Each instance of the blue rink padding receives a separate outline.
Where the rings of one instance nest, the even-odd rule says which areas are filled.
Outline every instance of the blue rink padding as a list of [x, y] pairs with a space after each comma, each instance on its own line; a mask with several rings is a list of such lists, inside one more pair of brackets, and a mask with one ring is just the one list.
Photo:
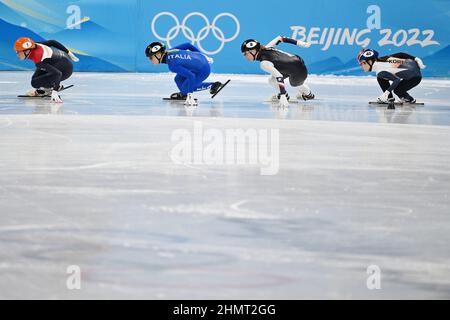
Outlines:
[[368, 47], [378, 50], [382, 55], [398, 52], [407, 52], [423, 59], [428, 68], [424, 70], [424, 77], [450, 77], [450, 37], [449, 22], [450, 2], [434, 0], [415, 1], [413, 6], [409, 0], [389, 1], [354, 1], [348, 0], [334, 1], [324, 0], [310, 1], [284, 0], [282, 8], [266, 5], [256, 5], [254, 1], [245, 2], [234, 0], [211, 2], [200, 0], [163, 2], [138, 0], [88, 1], [78, 4], [68, 0], [55, 1], [45, 0], [35, 2], [24, 0], [16, 0], [12, 2], [0, 1], [0, 70], [15, 70], [32, 69], [32, 64], [18, 61], [11, 46], [17, 37], [28, 36], [37, 39], [56, 39], [79, 54], [81, 62], [75, 65], [75, 71], [128, 72], [163, 72], [164, 66], [152, 66], [144, 54], [145, 47], [152, 41], [161, 41], [171, 46], [189, 41], [215, 60], [213, 73], [262, 73], [257, 63], [250, 63], [244, 60], [240, 52], [240, 43], [249, 38], [255, 38], [265, 43], [280, 35], [310, 42], [312, 46], [306, 49], [284, 44], [279, 49], [303, 56], [311, 74], [363, 75], [354, 58], [361, 47]]

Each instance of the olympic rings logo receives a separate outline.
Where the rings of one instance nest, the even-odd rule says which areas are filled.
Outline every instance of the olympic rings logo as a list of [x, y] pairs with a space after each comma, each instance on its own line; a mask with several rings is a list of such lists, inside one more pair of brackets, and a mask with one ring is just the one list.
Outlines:
[[[222, 51], [226, 43], [230, 42], [236, 39], [240, 32], [240, 22], [232, 13], [222, 13], [216, 16], [211, 23], [205, 15], [199, 12], [193, 12], [189, 14], [180, 22], [178, 18], [173, 13], [167, 12], [161, 12], [154, 17], [151, 26], [154, 36], [166, 43], [168, 47], [171, 47], [171, 41], [175, 39], [179, 35], [180, 31], [183, 33], [184, 37], [199, 48], [204, 53], [210, 55], [214, 55]], [[159, 18], [164, 16], [167, 16], [173, 19], [176, 25], [169, 30], [166, 36], [162, 36], [157, 33], [155, 26]], [[230, 37], [226, 39], [224, 32], [219, 28], [217, 26], [218, 21], [226, 16], [233, 20], [236, 26], [236, 32]], [[218, 49], [214, 51], [205, 50], [202, 46], [201, 42], [209, 36], [211, 32], [217, 40], [221, 43]], [[189, 19], [196, 16], [202, 18], [206, 25], [195, 35], [193, 31], [187, 25]]]

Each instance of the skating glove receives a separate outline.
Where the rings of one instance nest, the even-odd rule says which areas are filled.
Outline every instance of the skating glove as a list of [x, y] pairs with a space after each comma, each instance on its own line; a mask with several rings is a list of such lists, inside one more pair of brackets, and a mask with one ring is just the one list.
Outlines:
[[185, 105], [188, 106], [197, 106], [197, 103], [195, 99], [194, 98], [192, 93], [189, 93], [187, 96], [187, 98], [185, 102]]
[[416, 57], [415, 60], [417, 63], [420, 69], [425, 69], [426, 67], [423, 62], [420, 58]]
[[299, 40], [297, 42], [297, 46], [305, 48], [309, 48], [311, 45], [310, 43]]
[[289, 102], [287, 98], [287, 95], [285, 94], [281, 94], [279, 98], [279, 107], [280, 107], [284, 108], [289, 106]]
[[213, 64], [214, 63], [214, 59], [209, 57], [205, 55], [205, 57], [209, 64]]
[[53, 90], [52, 89], [51, 97], [51, 101], [57, 103], [61, 103], [63, 102], [59, 95], [57, 91]]
[[72, 52], [69, 51], [68, 54], [72, 61], [73, 60], [74, 62], [78, 62], [79, 60], [79, 58], [75, 56]]

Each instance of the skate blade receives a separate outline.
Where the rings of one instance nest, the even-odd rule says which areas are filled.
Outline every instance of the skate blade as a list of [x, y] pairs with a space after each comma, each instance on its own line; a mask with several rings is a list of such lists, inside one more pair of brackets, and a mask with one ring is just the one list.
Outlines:
[[[19, 98], [48, 98], [52, 96], [50, 95], [41, 95], [35, 96], [21, 95], [16, 96]], [[66, 87], [64, 87], [60, 90], [57, 92], [60, 92], [68, 89], [74, 87], [74, 85], [70, 85]]]
[[[176, 99], [166, 98], [161, 99], [164, 101], [177, 102], [183, 102], [183, 103], [187, 100], [185, 99]], [[196, 101], [198, 101], [198, 99], [196, 98], [193, 99]]]
[[223, 90], [224, 87], [225, 89], [225, 85], [226, 86], [230, 83], [231, 79], [229, 80], [227, 80], [218, 90], [215, 94], [211, 96], [212, 99]]
[[[298, 100], [294, 99], [296, 100], [289, 100], [288, 102], [293, 104], [297, 104], [305, 101], [301, 100]], [[279, 104], [279, 101], [271, 100], [267, 100], [263, 102], [273, 104]]]
[[[394, 105], [397, 106], [415, 106], [413, 105], [423, 106], [426, 104], [424, 103], [418, 103], [420, 102], [413, 103], [409, 103], [395, 102]], [[370, 105], [378, 105], [383, 106], [387, 106], [391, 103], [384, 103], [373, 101], [369, 102]]]

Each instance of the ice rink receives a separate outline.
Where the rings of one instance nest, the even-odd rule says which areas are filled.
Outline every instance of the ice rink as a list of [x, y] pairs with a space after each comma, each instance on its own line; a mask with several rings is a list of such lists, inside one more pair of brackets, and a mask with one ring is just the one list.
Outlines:
[[[197, 109], [187, 109], [180, 103], [163, 102], [160, 98], [176, 91], [170, 74], [111, 74], [77, 73], [66, 84], [76, 85], [61, 94], [65, 104], [55, 105], [44, 99], [18, 99], [29, 87], [31, 72], [1, 72], [0, 77], [0, 298], [77, 299], [83, 298], [194, 299], [312, 299], [450, 298], [450, 80], [425, 80], [412, 94], [423, 106], [398, 107], [394, 110], [368, 106], [367, 102], [380, 95], [375, 78], [310, 77], [309, 84], [318, 99], [281, 109], [263, 102], [273, 91], [263, 76], [222, 75], [212, 78], [233, 81], [212, 102], [206, 93], [198, 94], [200, 103]], [[256, 165], [183, 165], [172, 162], [173, 132], [182, 129], [192, 132], [199, 123], [205, 129], [279, 130], [279, 172], [274, 175], [262, 175]], [[82, 274], [81, 290], [69, 290], [66, 285], [68, 266], [79, 266]], [[369, 290], [367, 268], [374, 265], [381, 269], [381, 290]]]

